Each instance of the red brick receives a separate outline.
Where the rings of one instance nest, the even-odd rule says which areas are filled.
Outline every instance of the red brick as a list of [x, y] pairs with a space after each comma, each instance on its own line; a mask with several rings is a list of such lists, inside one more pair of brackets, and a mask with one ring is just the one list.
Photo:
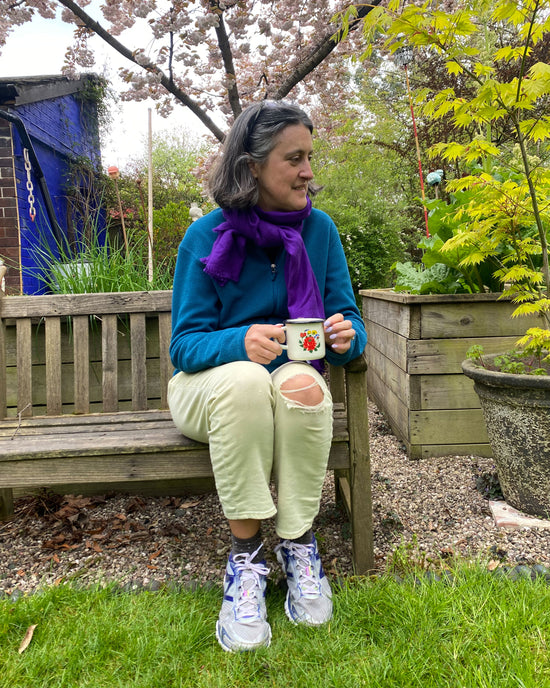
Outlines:
[[19, 247], [18, 237], [9, 237], [1, 241], [2, 247], [3, 255], [9, 255], [13, 256], [18, 257], [18, 245]]
[[0, 226], [0, 237], [17, 237], [18, 235], [17, 227], [14, 223], [14, 225], [4, 226]]
[[0, 243], [0, 247], [3, 255], [11, 255], [18, 248], [19, 244], [18, 237], [14, 236], [9, 236], [2, 239]]

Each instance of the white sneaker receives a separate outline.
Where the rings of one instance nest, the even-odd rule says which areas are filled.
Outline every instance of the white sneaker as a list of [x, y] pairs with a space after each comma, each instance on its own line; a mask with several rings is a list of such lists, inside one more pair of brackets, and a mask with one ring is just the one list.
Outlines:
[[243, 553], [229, 556], [224, 581], [224, 597], [216, 628], [216, 636], [222, 648], [226, 651], [246, 651], [269, 645], [271, 640], [271, 629], [267, 619], [265, 600], [266, 577], [269, 572], [265, 560], [253, 564], [252, 559], [256, 556], [260, 548], [250, 555]]
[[299, 544], [289, 540], [282, 541], [276, 548], [277, 558], [287, 577], [288, 590], [285, 602], [285, 611], [289, 619], [294, 623], [300, 623], [316, 626], [328, 622], [331, 618], [333, 609], [331, 588], [323, 570], [315, 538], [312, 535], [312, 542], [308, 545]]

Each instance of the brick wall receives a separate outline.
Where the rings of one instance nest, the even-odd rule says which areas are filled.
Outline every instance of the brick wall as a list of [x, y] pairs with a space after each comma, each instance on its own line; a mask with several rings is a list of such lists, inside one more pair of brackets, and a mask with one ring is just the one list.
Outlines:
[[6, 121], [0, 118], [0, 255], [8, 268], [5, 285], [7, 293], [19, 293], [20, 287], [19, 256], [20, 252], [18, 226], [16, 190], [14, 175], [11, 125]]

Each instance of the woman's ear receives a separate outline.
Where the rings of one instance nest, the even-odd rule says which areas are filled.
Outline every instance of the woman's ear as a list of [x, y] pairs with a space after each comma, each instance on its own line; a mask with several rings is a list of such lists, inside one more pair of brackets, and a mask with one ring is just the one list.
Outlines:
[[257, 167], [257, 163], [249, 158], [248, 163], [248, 165], [250, 170], [253, 177], [256, 178], [258, 177]]

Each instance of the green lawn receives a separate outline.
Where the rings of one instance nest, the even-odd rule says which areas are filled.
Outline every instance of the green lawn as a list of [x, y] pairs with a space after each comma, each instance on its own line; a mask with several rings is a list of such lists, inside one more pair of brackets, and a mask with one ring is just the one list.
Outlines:
[[[279, 686], [308, 687], [409, 687], [550, 687], [550, 591], [544, 579], [515, 581], [489, 573], [480, 565], [462, 565], [447, 582], [416, 581], [413, 576], [400, 583], [389, 576], [351, 581], [335, 588], [335, 616], [328, 626], [316, 629], [291, 626], [283, 612], [283, 591], [269, 588], [268, 611], [273, 631], [272, 646], [253, 653], [231, 654], [223, 652], [215, 639], [214, 626], [220, 603], [221, 589], [178, 590], [133, 594], [116, 592], [114, 588], [81, 590], [68, 586], [54, 587], [16, 602], [0, 601], [0, 684], [1, 688], [119, 687], [134, 686], [138, 688]], [[20, 654], [18, 650], [28, 626], [37, 625], [30, 647]]]

